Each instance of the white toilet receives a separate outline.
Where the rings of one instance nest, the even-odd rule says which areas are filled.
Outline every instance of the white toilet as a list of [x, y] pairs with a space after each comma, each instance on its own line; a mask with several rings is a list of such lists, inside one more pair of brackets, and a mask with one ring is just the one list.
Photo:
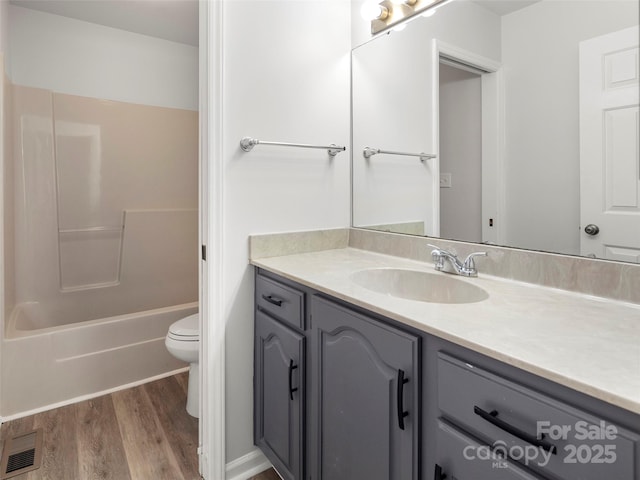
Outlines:
[[198, 417], [199, 413], [199, 347], [200, 343], [199, 326], [199, 312], [174, 322], [171, 326], [165, 340], [166, 347], [173, 356], [190, 364], [186, 410], [191, 416]]

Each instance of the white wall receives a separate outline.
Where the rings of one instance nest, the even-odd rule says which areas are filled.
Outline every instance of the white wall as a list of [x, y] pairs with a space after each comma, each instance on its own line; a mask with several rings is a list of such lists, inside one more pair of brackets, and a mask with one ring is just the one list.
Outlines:
[[62, 93], [150, 105], [198, 110], [198, 48], [60, 16], [45, 13], [11, 5], [9, 9], [11, 22], [10, 39], [12, 80], [15, 84], [47, 89]]
[[579, 255], [580, 226], [579, 221], [579, 103], [578, 80], [578, 42], [638, 23], [638, 1], [554, 1], [546, 0], [503, 17], [503, 63], [505, 67], [507, 129], [506, 134], [506, 239], [508, 245]]
[[354, 48], [366, 42], [372, 38], [370, 22], [364, 19], [360, 13], [362, 6], [366, 0], [351, 0], [351, 46]]
[[257, 145], [250, 153], [243, 152], [238, 145], [244, 135], [270, 141], [349, 144], [349, 92], [350, 8], [348, 3], [341, 0], [300, 1], [292, 2], [256, 0], [224, 3], [223, 128], [224, 196], [224, 234], [223, 293], [226, 324], [226, 440], [227, 462], [235, 460], [253, 450], [252, 432], [253, 320], [253, 268], [248, 265], [248, 236], [253, 233], [290, 231], [349, 226], [350, 178], [349, 151], [341, 153], [331, 160], [325, 150], [311, 150]]

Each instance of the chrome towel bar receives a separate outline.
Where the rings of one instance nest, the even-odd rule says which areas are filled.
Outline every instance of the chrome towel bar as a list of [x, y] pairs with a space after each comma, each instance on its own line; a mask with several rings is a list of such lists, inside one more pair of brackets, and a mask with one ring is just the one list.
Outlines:
[[433, 154], [419, 153], [410, 153], [394, 151], [384, 150], [365, 147], [363, 151], [363, 156], [367, 159], [374, 155], [379, 154], [401, 155], [404, 156], [412, 156], [419, 157], [421, 162], [437, 157]]
[[248, 152], [252, 150], [254, 146], [259, 144], [264, 145], [268, 145], [292, 147], [320, 149], [325, 149], [331, 157], [336, 156], [339, 152], [347, 150], [345, 146], [340, 146], [333, 144], [328, 146], [292, 143], [278, 142], [264, 141], [249, 137], [245, 137], [240, 140], [240, 145], [243, 151]]

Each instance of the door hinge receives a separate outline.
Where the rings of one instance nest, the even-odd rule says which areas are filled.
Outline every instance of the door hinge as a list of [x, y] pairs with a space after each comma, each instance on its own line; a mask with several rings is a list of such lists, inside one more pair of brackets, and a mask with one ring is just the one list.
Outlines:
[[202, 260], [206, 261], [206, 245], [201, 245], [201, 256]]

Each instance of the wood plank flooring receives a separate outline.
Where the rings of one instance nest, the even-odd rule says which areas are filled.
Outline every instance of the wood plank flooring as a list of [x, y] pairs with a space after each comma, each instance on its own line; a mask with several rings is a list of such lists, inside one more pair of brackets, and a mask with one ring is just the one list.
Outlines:
[[[0, 429], [0, 441], [3, 445], [6, 439], [42, 426], [44, 433], [42, 466], [36, 470], [12, 478], [18, 480], [199, 480], [197, 451], [198, 439], [198, 420], [188, 415], [185, 409], [188, 376], [186, 372], [133, 388], [5, 423]], [[270, 477], [259, 477], [258, 480], [270, 480]]]
[[270, 469], [265, 471], [261, 473], [256, 476], [250, 478], [249, 480], [281, 480], [281, 477], [277, 474], [273, 468]]

